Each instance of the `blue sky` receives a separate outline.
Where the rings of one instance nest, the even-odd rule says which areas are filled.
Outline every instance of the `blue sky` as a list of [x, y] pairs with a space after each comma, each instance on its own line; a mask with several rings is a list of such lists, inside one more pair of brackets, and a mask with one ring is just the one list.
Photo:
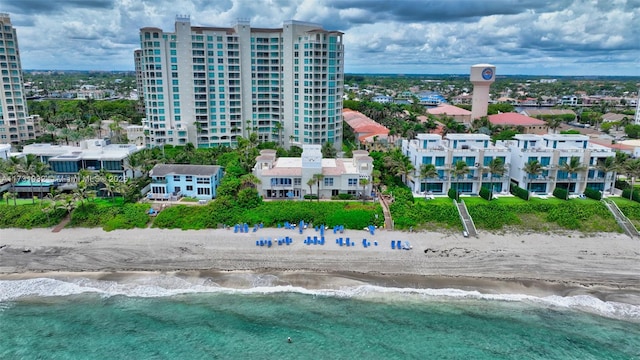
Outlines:
[[393, 0], [88, 0], [4, 0], [0, 6], [0, 12], [9, 13], [13, 24], [17, 29], [23, 69], [90, 70], [133, 70], [133, 51], [139, 47], [139, 28], [153, 26], [172, 32], [176, 14], [190, 15], [192, 25], [203, 26], [229, 27], [239, 18], [249, 19], [254, 27], [281, 27], [284, 21], [293, 19], [321, 24], [325, 29], [343, 31], [345, 46], [345, 71], [351, 73], [466, 74], [473, 63], [490, 63], [497, 65], [497, 74], [514, 75], [607, 75], [640, 76], [640, 0]]

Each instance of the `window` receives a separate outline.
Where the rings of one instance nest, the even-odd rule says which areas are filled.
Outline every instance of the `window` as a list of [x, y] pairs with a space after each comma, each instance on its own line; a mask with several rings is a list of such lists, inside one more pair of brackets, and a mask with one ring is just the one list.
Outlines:
[[187, 191], [193, 191], [193, 186], [191, 185], [187, 185], [186, 188]]
[[174, 181], [180, 181], [180, 176], [178, 175], [174, 175], [173, 178]]
[[348, 186], [357, 186], [358, 182], [356, 178], [349, 178], [348, 181]]
[[444, 166], [445, 162], [445, 157], [436, 157], [436, 160], [435, 165], [438, 166]]
[[325, 178], [324, 179], [324, 186], [330, 187], [333, 186], [334, 180], [332, 177], [327, 177]]
[[211, 189], [209, 188], [198, 188], [197, 190], [197, 194], [200, 195], [210, 195], [211, 193]]
[[197, 177], [196, 180], [197, 184], [210, 184], [210, 178], [202, 177]]
[[193, 182], [193, 176], [186, 176], [186, 181], [189, 182]]

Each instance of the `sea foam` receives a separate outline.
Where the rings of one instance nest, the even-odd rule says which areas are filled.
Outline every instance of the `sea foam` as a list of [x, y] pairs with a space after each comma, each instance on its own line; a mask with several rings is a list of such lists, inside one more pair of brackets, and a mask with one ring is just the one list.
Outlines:
[[347, 286], [336, 289], [308, 289], [303, 287], [288, 285], [276, 285], [278, 277], [268, 275], [251, 275], [249, 279], [250, 287], [244, 288], [236, 288], [222, 287], [210, 279], [188, 279], [167, 275], [140, 276], [120, 282], [76, 277], [65, 279], [37, 278], [22, 280], [0, 280], [0, 312], [9, 306], [10, 301], [38, 297], [57, 297], [93, 293], [104, 297], [121, 296], [146, 298], [155, 297], [165, 297], [188, 294], [207, 293], [242, 294], [257, 294], [297, 293], [306, 295], [351, 298], [357, 298], [370, 301], [425, 301], [478, 300], [516, 302], [525, 302], [547, 307], [574, 309], [612, 318], [640, 322], [640, 306], [612, 301], [604, 301], [588, 295], [539, 297], [523, 294], [497, 294], [483, 293], [473, 290], [464, 290], [451, 288], [431, 289], [384, 287], [372, 285]]

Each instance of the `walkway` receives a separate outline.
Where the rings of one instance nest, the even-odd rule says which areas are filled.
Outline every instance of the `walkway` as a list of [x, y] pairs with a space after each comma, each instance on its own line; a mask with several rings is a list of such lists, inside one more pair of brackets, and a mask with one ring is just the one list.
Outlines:
[[62, 219], [60, 223], [55, 226], [52, 230], [52, 232], [56, 233], [61, 231], [69, 222], [70, 222], [71, 218], [69, 214]]
[[394, 225], [390, 212], [389, 207], [389, 203], [393, 202], [393, 198], [389, 195], [387, 195], [379, 194], [379, 197], [380, 203], [382, 207], [385, 220], [385, 229], [392, 230], [393, 230]]
[[613, 215], [616, 221], [626, 234], [633, 238], [634, 237], [639, 237], [640, 234], [636, 228], [630, 220], [622, 212], [618, 207], [616, 203], [610, 200], [602, 199], [605, 205]]

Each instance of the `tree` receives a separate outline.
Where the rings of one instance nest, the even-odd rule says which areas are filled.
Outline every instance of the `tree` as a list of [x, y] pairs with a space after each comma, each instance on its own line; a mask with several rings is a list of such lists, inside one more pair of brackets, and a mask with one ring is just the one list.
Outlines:
[[491, 195], [493, 197], [494, 188], [494, 184], [493, 180], [496, 175], [499, 179], [504, 175], [507, 170], [503, 161], [501, 158], [493, 158], [489, 163], [486, 169], [490, 173]]
[[[603, 159], [599, 159], [596, 165], [596, 169], [601, 172], [602, 172], [604, 177], [605, 177], [605, 181], [606, 181], [608, 173], [617, 171], [618, 167], [619, 167], [616, 163], [616, 161], [614, 157], [608, 157]], [[610, 188], [610, 192], [612, 195], [613, 191], [613, 187], [615, 186], [611, 186]]]
[[320, 173], [318, 173], [313, 175], [313, 179], [316, 181], [317, 185], [317, 199], [319, 203], [320, 197], [320, 193], [319, 195], [320, 187], [320, 182], [324, 179], [324, 175]]
[[336, 158], [337, 154], [337, 150], [333, 147], [333, 143], [329, 142], [325, 142], [322, 146], [321, 150], [323, 159], [324, 158]]
[[36, 155], [32, 154], [27, 154], [24, 158], [20, 163], [20, 171], [22, 175], [28, 179], [30, 187], [31, 193], [32, 203], [35, 204], [33, 185], [34, 170], [35, 170], [36, 165], [39, 161]]
[[621, 170], [627, 177], [630, 181], [631, 189], [629, 198], [633, 200], [633, 195], [634, 191], [635, 181], [638, 176], [640, 176], [640, 159], [627, 159], [622, 165]]
[[360, 186], [362, 186], [362, 194], [363, 204], [365, 203], [366, 197], [366, 186], [370, 183], [368, 178], [360, 178], [359, 181]]
[[[570, 181], [573, 174], [577, 174], [586, 170], [588, 168], [581, 164], [579, 157], [575, 156], [571, 157], [569, 161], [562, 164], [560, 167], [561, 170], [567, 172]], [[569, 185], [567, 188], [567, 197], [569, 193]], [[577, 188], [577, 181], [576, 186]]]
[[43, 185], [42, 187], [43, 180], [50, 172], [49, 165], [45, 163], [39, 161], [35, 163], [35, 165], [33, 169], [33, 175], [37, 180], [40, 184], [40, 188], [39, 199], [42, 200], [43, 198]]
[[55, 206], [58, 208], [66, 209], [68, 216], [70, 216], [72, 211], [75, 209], [76, 205], [76, 200], [73, 194], [64, 194], [61, 199], [61, 204]]
[[241, 185], [240, 189], [251, 188], [256, 189], [257, 185], [261, 183], [260, 179], [251, 173], [249, 173], [240, 177]]
[[[312, 195], [312, 187], [316, 182], [315, 178], [311, 177], [307, 182], [308, 187], [309, 185], [309, 195]], [[312, 200], [310, 196], [310, 201]]]
[[420, 178], [421, 183], [423, 181], [421, 180], [435, 178], [439, 176], [438, 172], [434, 164], [422, 164], [420, 167], [420, 172], [419, 174]]
[[[524, 165], [523, 169], [528, 175], [528, 179], [529, 179], [535, 176], [536, 177], [541, 174], [543, 170], [543, 166], [541, 165], [537, 159], [535, 159], [528, 162]], [[530, 191], [530, 181], [527, 181], [527, 191]]]
[[11, 155], [3, 167], [5, 173], [9, 178], [14, 205], [17, 205], [16, 198], [15, 184], [17, 183], [20, 178], [22, 174], [21, 169], [21, 162], [20, 158]]
[[399, 148], [394, 148], [384, 159], [385, 163], [394, 174], [400, 176], [405, 184], [409, 181], [409, 176], [415, 169], [409, 157], [403, 154]]
[[556, 132], [557, 128], [559, 128], [562, 123], [562, 119], [558, 117], [549, 117], [544, 120], [552, 131], [554, 133]]
[[451, 170], [451, 174], [456, 180], [456, 199], [458, 196], [458, 187], [459, 179], [463, 177], [471, 171], [465, 161], [460, 160], [456, 162]]

